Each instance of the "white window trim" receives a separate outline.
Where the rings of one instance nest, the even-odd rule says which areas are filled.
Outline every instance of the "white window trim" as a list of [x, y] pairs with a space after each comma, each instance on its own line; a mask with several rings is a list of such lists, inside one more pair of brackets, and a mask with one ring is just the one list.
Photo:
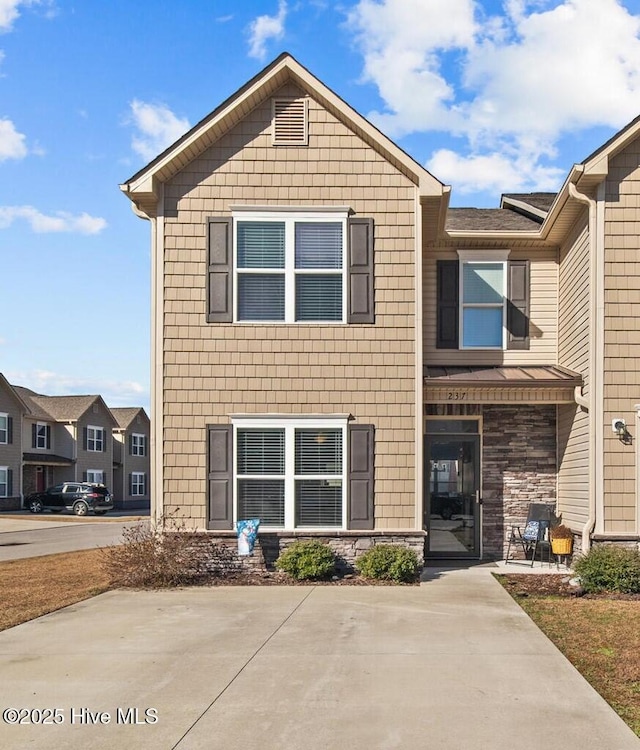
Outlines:
[[[347, 220], [349, 213], [349, 207], [324, 207], [317, 210], [311, 210], [307, 207], [250, 207], [236, 206], [232, 208], [233, 226], [233, 319], [236, 323], [250, 325], [345, 325], [347, 320]], [[238, 221], [268, 221], [285, 223], [285, 265], [283, 269], [238, 269], [237, 242]], [[295, 269], [295, 222], [342, 222], [342, 269]], [[340, 321], [295, 321], [295, 285], [296, 275], [320, 275], [329, 273], [342, 276], [342, 314]], [[284, 320], [265, 321], [239, 320], [238, 311], [239, 300], [238, 289], [238, 277], [240, 273], [245, 274], [282, 274], [285, 278], [285, 313]]]
[[[131, 472], [131, 497], [140, 497], [145, 495], [146, 477], [146, 472]], [[133, 491], [137, 488], [143, 490], [139, 492]]]
[[[104, 442], [106, 438], [106, 433], [105, 428], [101, 426], [91, 425], [87, 425], [87, 452], [104, 452]], [[100, 441], [101, 445], [100, 449], [96, 448], [95, 446], [98, 441], [97, 434], [98, 431], [100, 431], [101, 435]], [[94, 431], [94, 436], [95, 437], [91, 438], [89, 433], [90, 429]], [[90, 441], [93, 441], [94, 446], [92, 449], [90, 446]]]
[[[47, 434], [47, 428], [50, 432], [50, 424], [40, 422], [36, 422], [36, 441], [35, 450], [47, 450], [46, 442], [47, 442], [46, 438]], [[41, 446], [38, 444], [41, 436], [39, 433], [40, 428], [44, 428], [44, 433], [43, 437], [44, 441], [44, 445]]]
[[[459, 282], [459, 307], [458, 311], [459, 319], [459, 349], [467, 351], [505, 351], [507, 346], [507, 263], [510, 250], [458, 250], [459, 266], [458, 278]], [[500, 305], [489, 303], [478, 303], [464, 304], [464, 265], [471, 263], [493, 263], [502, 265], [503, 283], [502, 324], [502, 346], [464, 346], [464, 309], [497, 309]]]
[[[104, 483], [105, 479], [105, 471], [101, 469], [90, 469], [86, 470], [87, 478], [86, 482], [99, 484]], [[101, 479], [89, 478], [90, 474], [97, 474], [101, 475]]]
[[[237, 468], [237, 458], [238, 454], [237, 435], [238, 429], [260, 429], [273, 428], [285, 430], [285, 509], [284, 526], [263, 526], [267, 528], [296, 532], [304, 531], [325, 532], [329, 533], [347, 529], [347, 485], [348, 477], [347, 456], [347, 431], [348, 415], [336, 415], [316, 417], [305, 417], [285, 415], [279, 416], [237, 415], [232, 417], [233, 433], [233, 449], [234, 463], [233, 468], [234, 496], [234, 522], [237, 522], [237, 483], [238, 479]], [[339, 475], [342, 483], [342, 518], [340, 527], [295, 526], [295, 428], [314, 429], [341, 429], [343, 450], [342, 471]], [[314, 479], [315, 475], [305, 475], [305, 478]], [[284, 475], [279, 475], [273, 478], [281, 479]]]
[[8, 444], [8, 431], [9, 433], [8, 425], [9, 415], [8, 413], [0, 412], [0, 420], [4, 419], [5, 424], [4, 428], [0, 428], [4, 433], [4, 441], [1, 437], [1, 432], [0, 435], [0, 444]]
[[4, 473], [4, 482], [0, 481], [0, 484], [4, 484], [5, 487], [4, 494], [0, 493], [0, 497], [4, 498], [9, 496], [8, 493], [8, 479], [9, 479], [8, 475], [9, 467], [7, 466], [0, 466], [0, 474]]
[[[147, 444], [146, 435], [141, 433], [132, 433], [131, 455], [134, 456], [142, 457], [146, 456], [146, 446]], [[139, 441], [138, 445], [136, 445], [135, 439], [137, 438]]]

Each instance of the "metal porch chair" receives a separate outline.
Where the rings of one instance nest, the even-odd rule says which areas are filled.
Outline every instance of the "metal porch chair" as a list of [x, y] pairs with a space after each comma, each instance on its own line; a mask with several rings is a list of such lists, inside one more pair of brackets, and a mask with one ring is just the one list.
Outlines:
[[505, 562], [507, 563], [520, 561], [510, 559], [511, 550], [514, 545], [522, 548], [524, 555], [524, 561], [528, 563], [529, 555], [531, 560], [531, 567], [533, 567], [536, 557], [536, 553], [540, 550], [540, 558], [542, 563], [545, 550], [550, 565], [551, 561], [550, 552], [549, 528], [558, 522], [555, 512], [555, 505], [541, 503], [530, 503], [526, 520], [524, 524], [511, 524]]

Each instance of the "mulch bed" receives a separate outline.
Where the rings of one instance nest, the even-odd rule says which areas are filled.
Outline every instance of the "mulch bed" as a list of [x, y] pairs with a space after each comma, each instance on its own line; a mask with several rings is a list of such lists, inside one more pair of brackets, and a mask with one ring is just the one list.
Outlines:
[[640, 594], [624, 594], [610, 593], [586, 594], [581, 587], [570, 584], [571, 576], [564, 574], [545, 574], [541, 575], [531, 574], [508, 574], [501, 577], [506, 588], [515, 597], [544, 597], [548, 596], [567, 597], [582, 597], [589, 599], [630, 600], [640, 601]]
[[222, 576], [216, 576], [203, 582], [204, 585], [215, 586], [223, 586], [227, 585], [238, 586], [280, 586], [284, 585], [291, 586], [378, 586], [419, 585], [420, 581], [403, 584], [392, 581], [373, 579], [367, 579], [355, 574], [348, 574], [344, 576], [337, 576], [327, 580], [297, 580], [284, 573], [276, 572], [239, 572], [235, 573], [228, 573]]

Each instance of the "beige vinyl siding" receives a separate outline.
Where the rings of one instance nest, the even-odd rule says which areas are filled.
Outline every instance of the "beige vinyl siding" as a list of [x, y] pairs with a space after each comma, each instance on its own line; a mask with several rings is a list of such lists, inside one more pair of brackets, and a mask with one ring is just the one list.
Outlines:
[[[585, 382], [582, 394], [587, 395], [589, 388], [589, 236], [586, 210], [585, 214], [574, 228], [560, 251], [559, 294], [558, 363], [582, 375]], [[589, 415], [578, 406], [574, 405], [558, 405], [558, 508], [564, 522], [576, 529], [584, 525], [588, 517], [589, 487]]]
[[476, 243], [469, 242], [455, 247], [439, 247], [427, 250], [423, 263], [424, 360], [427, 365], [496, 365], [500, 364], [527, 365], [555, 363], [557, 355], [557, 310], [558, 276], [557, 251], [553, 248], [511, 246], [509, 260], [530, 260], [530, 350], [482, 351], [443, 349], [436, 348], [437, 299], [436, 288], [437, 281], [436, 270], [437, 260], [450, 260], [458, 258], [457, 249], [476, 249]]
[[636, 434], [631, 444], [626, 445], [611, 432], [610, 425], [614, 418], [624, 418], [631, 433], [635, 433], [635, 417], [634, 404], [640, 403], [640, 229], [640, 143], [636, 141], [611, 160], [606, 189], [605, 228], [605, 333], [604, 390], [604, 533], [638, 533], [636, 473]]
[[[356, 423], [376, 425], [375, 477], [376, 529], [415, 528], [415, 215], [416, 186], [332, 114], [309, 99], [309, 147], [272, 147], [270, 99], [249, 113], [237, 126], [166, 185], [164, 232], [164, 513], [177, 512], [195, 526], [204, 526], [206, 507], [205, 425], [228, 424], [233, 413], [352, 414]], [[349, 205], [357, 216], [375, 219], [375, 325], [287, 325], [209, 324], [205, 323], [206, 217], [215, 215], [228, 216], [231, 204], [308, 206]], [[287, 86], [276, 94], [280, 97], [299, 93]]]

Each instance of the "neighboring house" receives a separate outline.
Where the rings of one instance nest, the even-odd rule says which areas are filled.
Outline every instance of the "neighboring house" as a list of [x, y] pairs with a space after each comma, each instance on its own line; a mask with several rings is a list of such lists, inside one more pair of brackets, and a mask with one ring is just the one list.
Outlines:
[[112, 493], [117, 507], [124, 509], [148, 507], [150, 502], [149, 480], [150, 476], [149, 448], [150, 444], [150, 421], [144, 409], [139, 407], [125, 408], [113, 408], [109, 409], [119, 425], [113, 431], [113, 460], [114, 464]]
[[152, 504], [155, 516], [177, 514], [190, 525], [225, 537], [240, 518], [260, 517], [263, 531], [280, 545], [297, 536], [327, 538], [348, 558], [374, 541], [399, 541], [433, 557], [502, 557], [507, 526], [524, 518], [530, 501], [554, 502], [584, 550], [593, 540], [637, 543], [640, 538], [640, 463], [634, 438], [640, 424], [640, 277], [637, 215], [640, 190], [640, 119], [631, 124], [570, 173], [559, 194], [505, 194], [499, 209], [449, 209], [450, 191], [289, 55], [282, 55], [120, 188], [152, 226], [153, 429], [152, 482], [163, 490]]
[[0, 372], [0, 510], [15, 510], [21, 508], [22, 484], [22, 435], [24, 416], [29, 413], [29, 408], [7, 381]]
[[100, 395], [72, 396], [47, 396], [35, 393], [24, 387], [14, 386], [14, 388], [29, 406], [31, 412], [25, 419], [25, 429], [23, 435], [24, 467], [24, 493], [40, 491], [53, 484], [65, 481], [86, 481], [102, 483], [111, 488], [113, 480], [113, 450], [112, 431], [118, 424]]

